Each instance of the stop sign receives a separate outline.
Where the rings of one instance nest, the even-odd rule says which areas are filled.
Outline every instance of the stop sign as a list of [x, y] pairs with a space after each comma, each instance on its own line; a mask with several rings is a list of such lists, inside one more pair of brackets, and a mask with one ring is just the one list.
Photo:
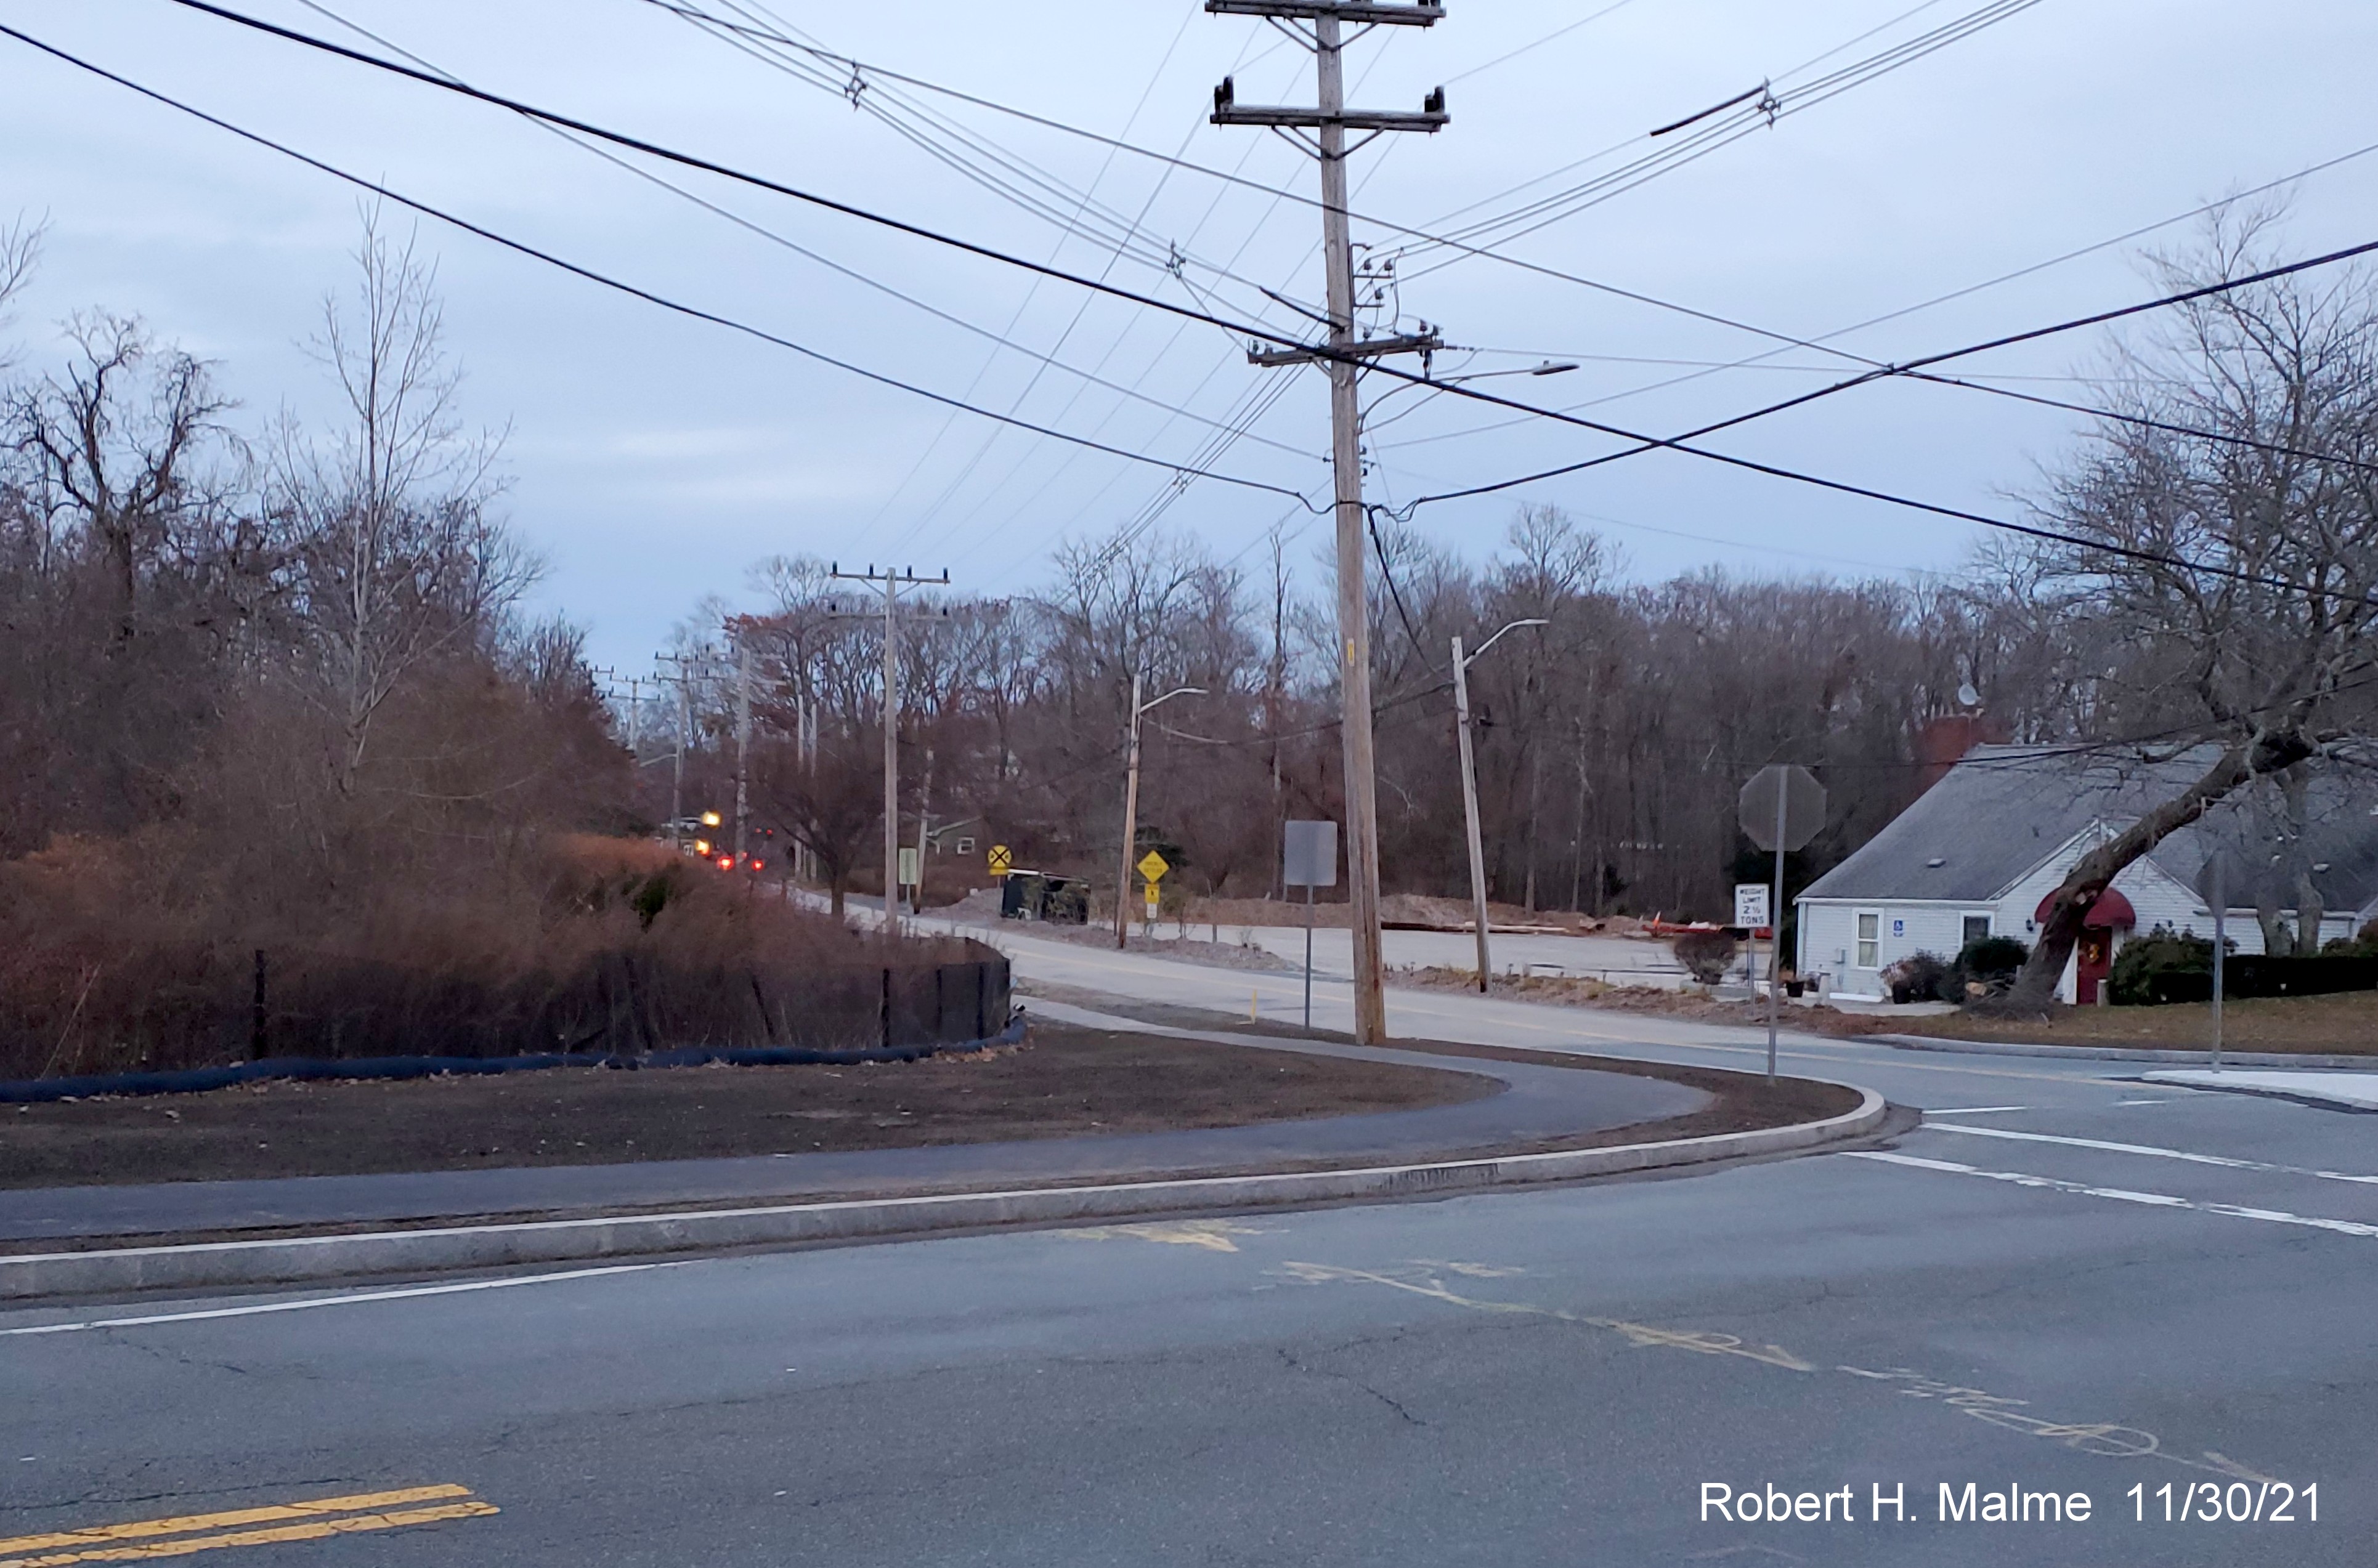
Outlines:
[[1737, 800], [1742, 831], [1760, 850], [1800, 850], [1822, 829], [1825, 820], [1826, 789], [1806, 767], [1778, 763], [1765, 767], [1745, 784]]

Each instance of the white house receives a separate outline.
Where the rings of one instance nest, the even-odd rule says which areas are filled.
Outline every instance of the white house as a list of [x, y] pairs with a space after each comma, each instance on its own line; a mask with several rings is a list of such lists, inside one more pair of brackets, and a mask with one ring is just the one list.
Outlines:
[[[2150, 762], [2026, 747], [1977, 746], [1878, 835], [1799, 894], [1796, 964], [1801, 976], [1822, 976], [1821, 993], [1849, 999], [1881, 999], [1881, 969], [1918, 951], [1952, 959], [1968, 940], [1992, 934], [2036, 940], [2042, 904], [2083, 855], [2200, 777], [2216, 754], [2208, 747]], [[2091, 911], [2059, 991], [2064, 1000], [2092, 1001], [2122, 941], [2159, 927], [2210, 937], [2212, 914], [2196, 888], [2210, 854], [2225, 849], [2232, 865], [2267, 863], [2280, 829], [2269, 785], [2240, 793], [2124, 869]], [[2378, 779], [2351, 769], [2313, 781], [2298, 820], [2286, 825], [2322, 899], [2321, 938], [2349, 936], [2378, 916]], [[2227, 933], [2240, 953], [2263, 952], [2253, 887], [2225, 889]], [[2294, 921], [2293, 891], [2273, 900]]]

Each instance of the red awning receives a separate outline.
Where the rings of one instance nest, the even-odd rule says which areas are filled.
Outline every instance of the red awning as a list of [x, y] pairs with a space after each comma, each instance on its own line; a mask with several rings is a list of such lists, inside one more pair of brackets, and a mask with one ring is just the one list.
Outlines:
[[[2136, 922], [2135, 911], [2128, 899], [2117, 889], [2109, 888], [2102, 892], [2084, 914], [2082, 924], [2088, 928], [2114, 929], [2134, 929]], [[2054, 895], [2052, 892], [2039, 904], [2034, 916], [2034, 924], [2044, 925], [2048, 920]]]

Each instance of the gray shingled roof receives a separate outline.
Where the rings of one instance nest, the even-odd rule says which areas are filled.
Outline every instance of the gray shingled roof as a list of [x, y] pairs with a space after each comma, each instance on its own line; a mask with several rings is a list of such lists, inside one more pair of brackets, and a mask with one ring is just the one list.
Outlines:
[[[2043, 753], [2034, 747], [1978, 746], [1873, 839], [1809, 887], [1803, 897], [1865, 901], [1934, 900], [1981, 904], [1993, 898], [2095, 820], [2123, 826], [2200, 776], [2218, 754], [2208, 745], [2167, 760]], [[2329, 867], [2314, 880], [2330, 909], [2359, 911], [2378, 898], [2378, 775], [2358, 768], [2323, 772], [2307, 791], [2305, 835], [2312, 861]], [[2186, 886], [2192, 886], [2216, 838], [2252, 863], [2247, 845], [2266, 842], [2273, 818], [2275, 786], [2259, 783], [2200, 823], [2168, 836], [2147, 858]], [[2242, 889], [2231, 898], [2237, 907], [2252, 904], [2252, 893]]]

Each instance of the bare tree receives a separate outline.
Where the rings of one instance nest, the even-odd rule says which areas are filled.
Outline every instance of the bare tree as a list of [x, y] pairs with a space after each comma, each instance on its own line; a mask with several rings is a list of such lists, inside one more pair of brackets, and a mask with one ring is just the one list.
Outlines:
[[210, 438], [227, 436], [217, 420], [228, 402], [213, 390], [206, 365], [182, 351], [159, 346], [138, 320], [91, 312], [71, 318], [66, 332], [78, 353], [61, 376], [51, 376], [9, 396], [6, 416], [10, 443], [32, 464], [31, 496], [48, 513], [72, 509], [102, 552], [114, 595], [117, 639], [132, 637], [140, 574], [165, 546], [175, 521], [206, 504], [210, 479], [198, 469], [198, 454]]
[[[2110, 424], [2056, 485], [2042, 509], [2059, 530], [2091, 541], [2079, 546], [2043, 542], [2034, 553], [2060, 615], [2090, 646], [2108, 652], [2098, 706], [2097, 733], [2152, 735], [2161, 755], [2204, 748], [2205, 764], [2194, 781], [2083, 857], [2052, 895], [2038, 940], [2011, 996], [2015, 1006], [2044, 1005], [2058, 983], [2088, 907], [2124, 868], [2254, 779], [2290, 774], [2336, 752], [2348, 739], [2344, 697], [2378, 665], [2372, 632], [2378, 628], [2378, 290], [2368, 272], [2343, 269], [2322, 279], [2296, 276], [2211, 296], [2185, 306], [2168, 333], [2125, 358], [2123, 377], [2108, 389], [2139, 413], [2207, 435]], [[2258, 269], [2268, 213], [2221, 213], [2199, 255], [2160, 266], [2168, 282], [2181, 286], [2240, 277]]]
[[421, 664], [479, 636], [534, 581], [539, 566], [490, 515], [499, 438], [465, 436], [456, 403], [462, 374], [445, 351], [433, 268], [417, 259], [410, 236], [400, 245], [380, 232], [378, 212], [366, 209], [355, 261], [359, 276], [352, 301], [325, 300], [323, 329], [311, 346], [342, 394], [346, 421], [330, 437], [315, 439], [285, 422], [279, 445], [274, 500], [293, 527], [306, 620], [318, 648], [325, 700], [341, 721], [342, 743], [333, 772], [342, 791], [351, 790], [366, 757], [374, 719]]
[[[7, 309], [11, 302], [30, 281], [37, 268], [46, 226], [20, 217], [0, 230], [0, 327], [8, 324]], [[7, 350], [0, 347], [0, 372], [8, 369], [11, 362]]]

